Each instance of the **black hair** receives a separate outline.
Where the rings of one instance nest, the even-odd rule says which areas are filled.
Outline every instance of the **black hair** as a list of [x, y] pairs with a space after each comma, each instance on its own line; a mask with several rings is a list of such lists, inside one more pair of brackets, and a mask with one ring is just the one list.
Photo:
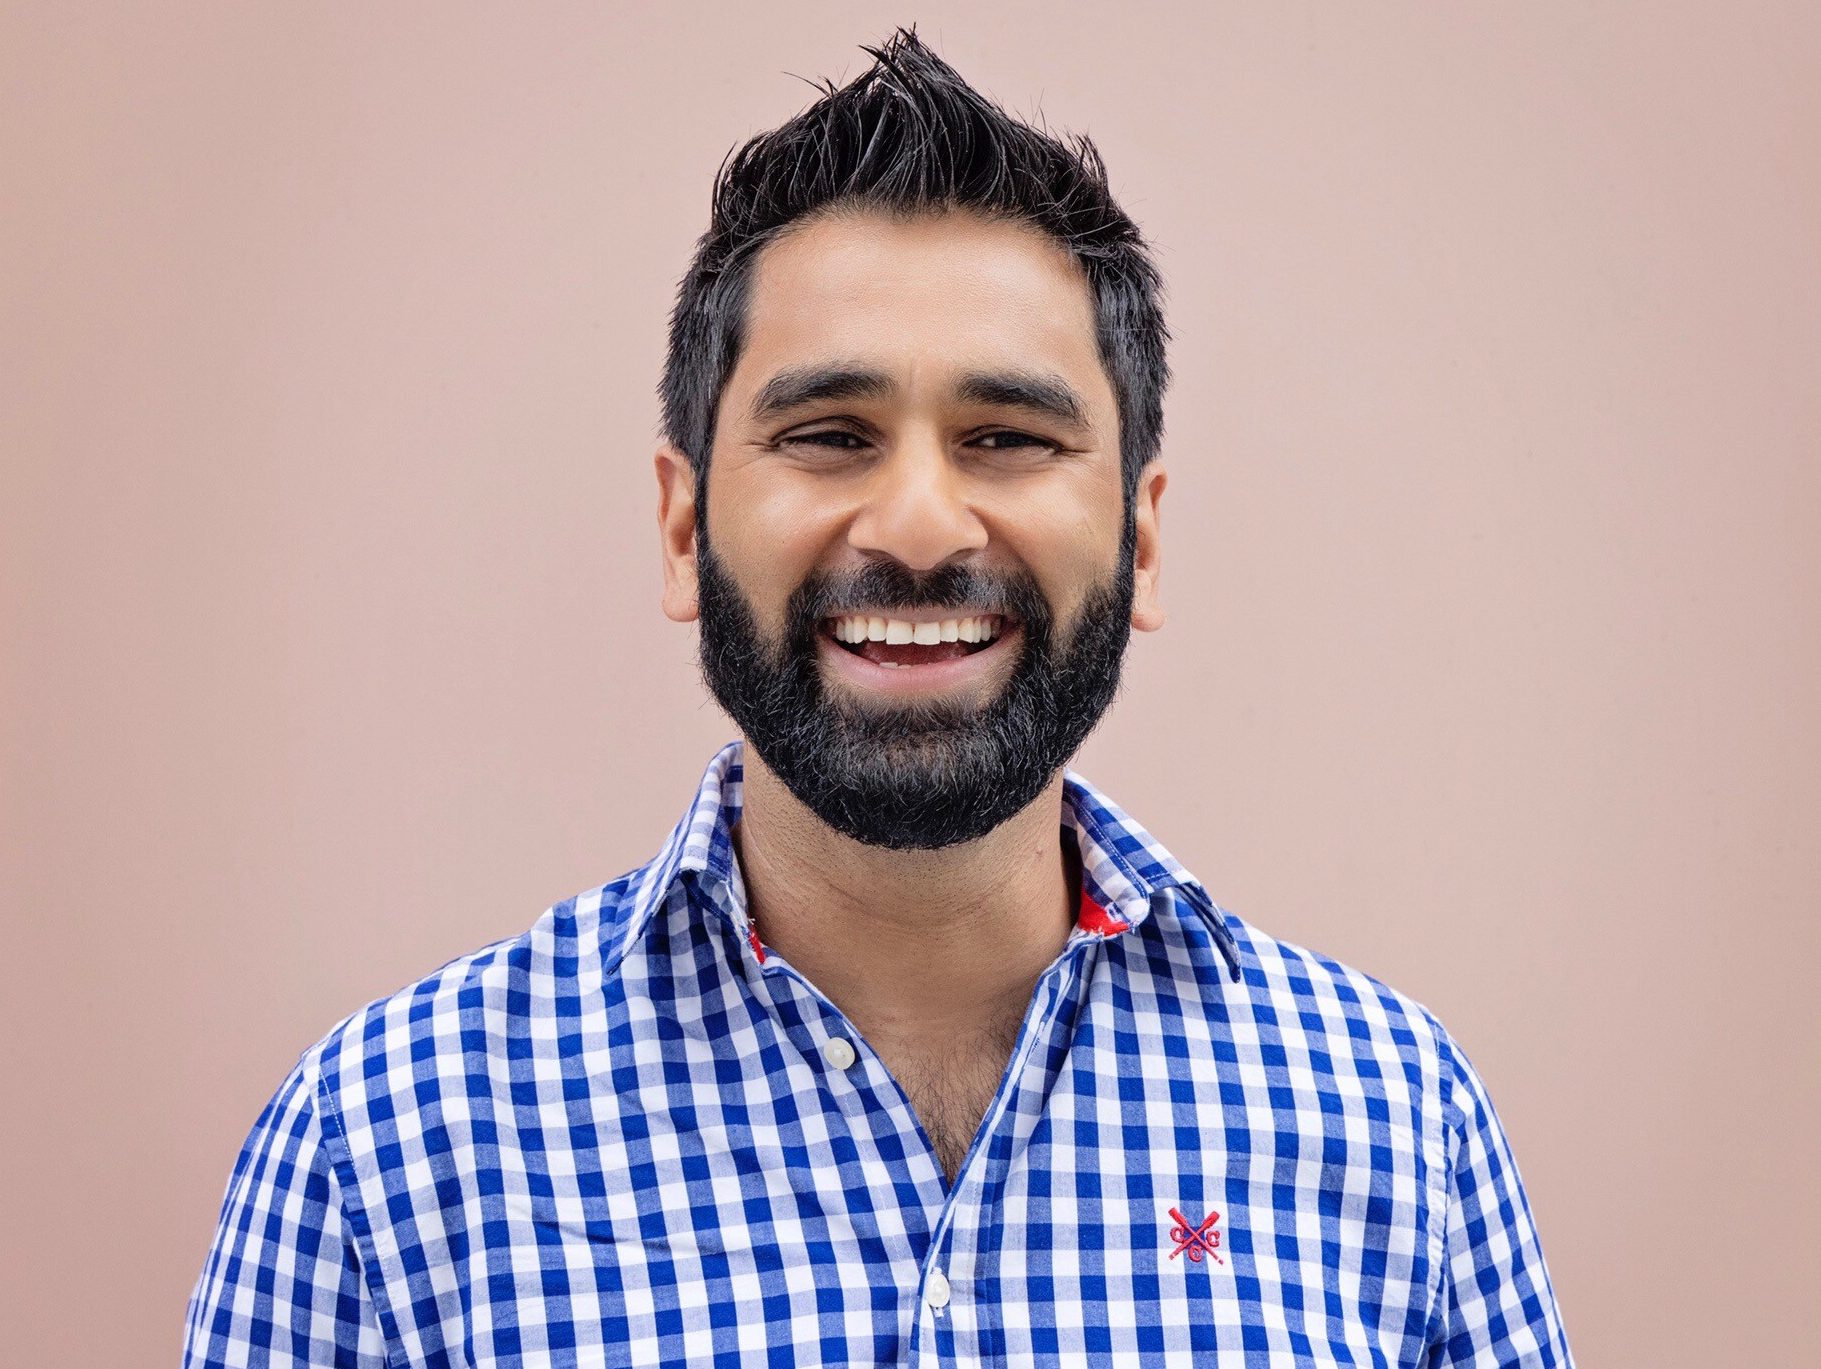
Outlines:
[[698, 506], [705, 505], [705, 480], [720, 397], [741, 353], [750, 274], [758, 252], [793, 222], [820, 212], [870, 208], [898, 215], [964, 209], [1029, 223], [1064, 245], [1084, 270], [1094, 301], [1098, 350], [1119, 407], [1124, 498], [1129, 515], [1139, 472], [1158, 453], [1162, 432], [1162, 398], [1169, 379], [1160, 279], [1139, 230], [1112, 198], [1100, 153], [1084, 134], [1062, 140], [1012, 117], [976, 90], [918, 39], [913, 28], [900, 28], [880, 47], [865, 46], [875, 65], [844, 87], [822, 82], [823, 98], [778, 128], [750, 139], [724, 160], [714, 183], [710, 223], [679, 286], [660, 391], [666, 436], [688, 458], [698, 477]]

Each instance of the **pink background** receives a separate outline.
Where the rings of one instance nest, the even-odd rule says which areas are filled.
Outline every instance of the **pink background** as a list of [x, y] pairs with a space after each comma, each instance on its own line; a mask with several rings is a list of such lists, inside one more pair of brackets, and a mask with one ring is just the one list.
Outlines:
[[1428, 1003], [1481, 1067], [1518, 1153], [1570, 1333], [1583, 1365], [1794, 1365], [1812, 1354], [1816, 1288], [1821, 701], [1821, 24], [1808, 4], [1194, 5], [769, 3], [764, 5], [10, 6], [0, 23], [6, 208], [0, 228], [0, 741], [6, 991], [4, 1336], [12, 1364], [170, 1363], [236, 1148], [295, 1055], [345, 1013], [646, 859], [730, 728], [695, 680], [692, 633], [661, 618], [652, 454], [663, 323], [723, 152], [811, 99], [803, 76], [857, 74], [860, 44], [908, 21], [1007, 106], [1097, 138], [1125, 203], [1158, 245], [1176, 338], [1163, 522], [1165, 631], [1133, 641], [1126, 695], [1075, 764], [1151, 827], [1227, 906], [1269, 931], [1345, 959]]

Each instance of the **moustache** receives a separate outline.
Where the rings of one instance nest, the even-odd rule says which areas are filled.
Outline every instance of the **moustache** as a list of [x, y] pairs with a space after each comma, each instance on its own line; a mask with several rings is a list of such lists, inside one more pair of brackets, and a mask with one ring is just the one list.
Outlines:
[[945, 566], [926, 573], [915, 573], [894, 562], [875, 561], [853, 571], [820, 573], [807, 579], [792, 594], [785, 612], [792, 643], [800, 648], [812, 645], [817, 626], [824, 619], [845, 614], [944, 611], [956, 616], [997, 614], [1022, 624], [1031, 640], [1045, 640], [1052, 619], [1047, 599], [1029, 573], [1002, 576], [963, 565]]

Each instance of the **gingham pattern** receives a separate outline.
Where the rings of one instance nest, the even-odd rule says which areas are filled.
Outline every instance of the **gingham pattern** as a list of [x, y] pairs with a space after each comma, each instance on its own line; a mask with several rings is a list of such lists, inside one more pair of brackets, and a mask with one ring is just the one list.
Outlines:
[[[1567, 1366], [1571, 1363], [1520, 1179], [1493, 1107], [1470, 1063], [1426, 1009], [1360, 973], [1262, 934], [1220, 908], [1163, 848], [1072, 769], [1066, 775], [1061, 837], [1079, 843], [1084, 881], [1081, 923], [1039, 982], [1005, 1079], [952, 1190], [904, 1094], [844, 1016], [781, 957], [752, 940], [730, 834], [742, 797], [738, 742], [710, 763], [695, 802], [652, 863], [549, 910], [526, 935], [491, 946], [350, 1017], [305, 1055], [256, 1123], [232, 1175], [216, 1240], [189, 1307], [186, 1365], [1158, 1364]], [[838, 1036], [856, 1051], [845, 1069], [824, 1050]]]

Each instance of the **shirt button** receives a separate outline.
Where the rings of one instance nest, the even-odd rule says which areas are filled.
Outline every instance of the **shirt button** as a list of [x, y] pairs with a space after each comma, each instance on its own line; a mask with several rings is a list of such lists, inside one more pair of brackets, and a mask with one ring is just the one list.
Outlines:
[[856, 1053], [849, 1041], [841, 1037], [831, 1037], [824, 1044], [823, 1051], [826, 1061], [837, 1070], [844, 1071], [853, 1064], [856, 1058]]
[[950, 1297], [950, 1284], [940, 1269], [930, 1271], [926, 1282], [925, 1301], [930, 1308], [939, 1310], [948, 1304]]

